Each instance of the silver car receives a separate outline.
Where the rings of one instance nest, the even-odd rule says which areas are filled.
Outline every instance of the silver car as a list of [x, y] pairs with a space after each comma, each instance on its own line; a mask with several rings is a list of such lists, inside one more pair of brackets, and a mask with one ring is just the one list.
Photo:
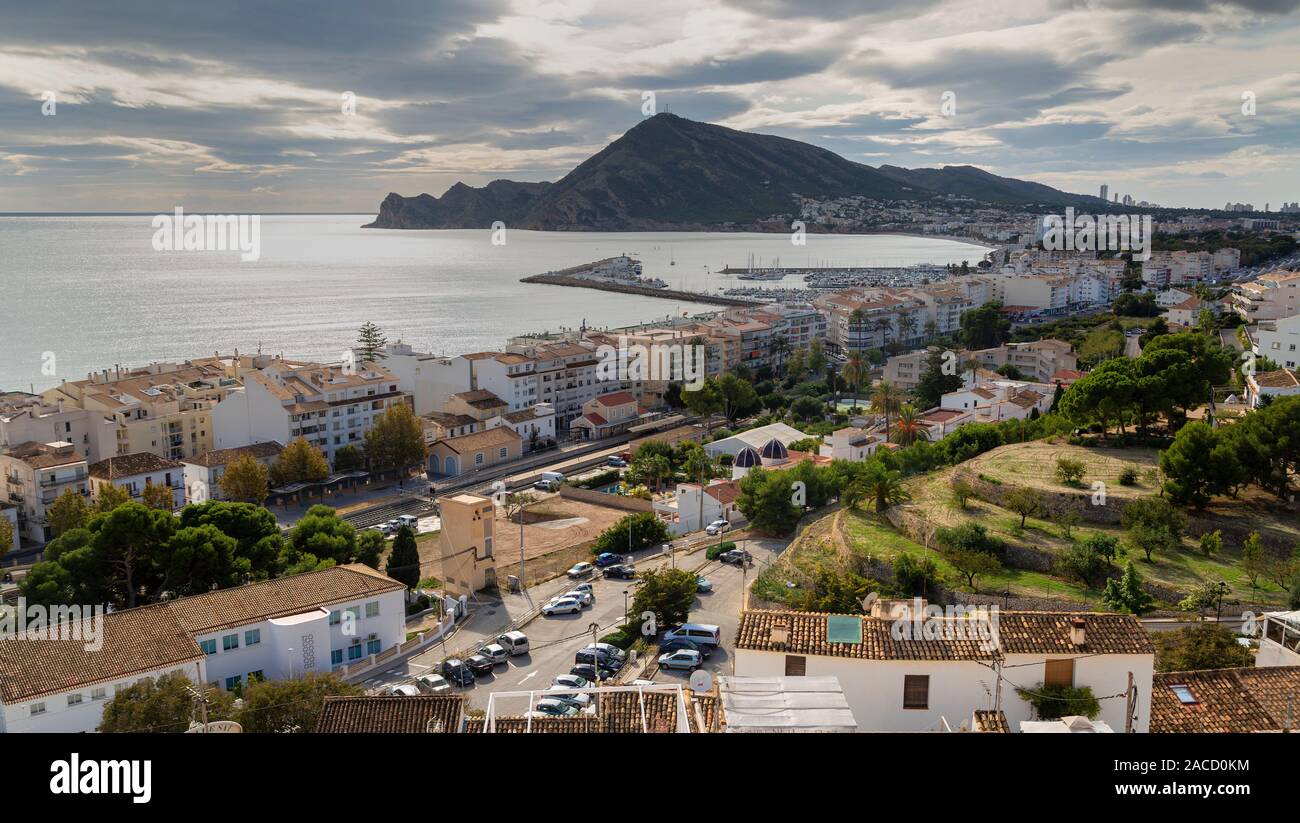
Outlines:
[[559, 614], [580, 613], [583, 607], [580, 601], [574, 598], [561, 597], [551, 601], [542, 606], [540, 611], [543, 615], [548, 616]]

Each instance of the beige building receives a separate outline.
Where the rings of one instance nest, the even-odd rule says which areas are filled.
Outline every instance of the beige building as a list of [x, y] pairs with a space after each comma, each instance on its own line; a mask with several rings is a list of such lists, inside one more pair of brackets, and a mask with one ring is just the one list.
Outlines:
[[455, 476], [467, 472], [480, 470], [498, 464], [518, 459], [522, 454], [524, 440], [512, 427], [499, 426], [469, 434], [435, 441], [428, 449], [428, 470], [433, 475]]
[[179, 461], [164, 459], [147, 451], [103, 460], [89, 466], [88, 471], [92, 497], [98, 498], [104, 487], [111, 485], [116, 486], [127, 492], [133, 501], [140, 502], [146, 487], [161, 486], [170, 490], [173, 500], [173, 508], [178, 508], [185, 504], [185, 465]]
[[14, 519], [17, 523], [20, 539], [40, 544], [52, 539], [53, 535], [46, 521], [46, 511], [67, 489], [88, 498], [90, 491], [86, 459], [72, 444], [65, 441], [57, 441], [49, 443], [32, 442], [21, 444], [0, 455], [0, 497], [17, 508]]
[[587, 439], [599, 439], [626, 431], [639, 420], [640, 412], [636, 398], [631, 392], [621, 391], [598, 396], [587, 402], [583, 408], [584, 414], [573, 423], [573, 429]]
[[47, 402], [39, 396], [22, 392], [0, 393], [0, 451], [28, 442], [46, 443], [59, 441], [71, 443], [92, 462], [116, 453], [117, 444], [116, 423], [102, 412], [84, 410], [61, 401]]
[[1233, 308], [1242, 318], [1251, 323], [1263, 320], [1274, 320], [1300, 314], [1300, 271], [1278, 270], [1258, 277], [1255, 281], [1239, 284], [1232, 295]]
[[493, 548], [494, 535], [495, 507], [490, 498], [467, 493], [439, 499], [441, 522], [440, 542], [444, 591], [451, 596], [471, 595], [476, 592], [496, 585], [496, 567]]
[[281, 444], [274, 442], [266, 442], [243, 447], [211, 451], [183, 461], [183, 469], [185, 492], [185, 503], [199, 503], [209, 500], [225, 500], [226, 496], [220, 486], [221, 479], [229, 465], [246, 456], [269, 468], [275, 463], [283, 449]]

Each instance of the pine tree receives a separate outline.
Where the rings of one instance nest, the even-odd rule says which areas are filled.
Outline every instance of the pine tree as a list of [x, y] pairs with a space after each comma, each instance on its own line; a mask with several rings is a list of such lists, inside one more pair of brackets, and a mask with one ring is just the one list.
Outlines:
[[418, 585], [420, 578], [420, 559], [414, 533], [408, 526], [402, 526], [397, 532], [385, 571], [387, 575], [413, 589]]
[[1126, 565], [1122, 578], [1108, 580], [1102, 594], [1102, 600], [1109, 607], [1117, 611], [1140, 615], [1150, 610], [1155, 600], [1142, 588], [1142, 579], [1131, 559]]
[[387, 356], [382, 350], [388, 341], [386, 337], [375, 323], [367, 321], [359, 330], [355, 348], [360, 361], [373, 362]]

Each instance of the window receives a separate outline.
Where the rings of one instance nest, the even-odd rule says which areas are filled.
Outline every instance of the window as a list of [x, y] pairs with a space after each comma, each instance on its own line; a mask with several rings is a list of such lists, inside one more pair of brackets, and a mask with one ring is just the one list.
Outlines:
[[206, 640], [202, 640], [199, 644], [203, 652], [208, 655], [212, 655], [217, 652], [215, 639], [208, 639]]
[[328, 622], [331, 626], [340, 624], [341, 618], [341, 611], [332, 611], [329, 616]]
[[236, 675], [225, 678], [225, 689], [230, 692], [234, 692], [239, 690], [242, 684], [242, 677], [238, 675]]
[[1055, 686], [1074, 687], [1074, 659], [1060, 659], [1058, 660], [1046, 660], [1045, 667], [1044, 686]]
[[263, 682], [265, 679], [263, 670], [254, 670], [256, 671], [249, 672], [247, 676], [247, 682], [251, 685], [258, 682]]
[[222, 637], [223, 651], [228, 651], [236, 649], [239, 647], [239, 639], [238, 634], [231, 634]]
[[99, 687], [92, 690], [92, 700], [102, 700], [106, 699], [106, 689], [103, 687]]
[[905, 675], [904, 682], [903, 709], [928, 709], [929, 675]]
[[256, 645], [260, 643], [260, 629], [246, 630], [244, 634], [245, 640], [245, 646], [251, 646]]
[[351, 661], [360, 659], [363, 654], [363, 648], [359, 641], [348, 648], [348, 659]]
[[507, 457], [508, 451], [506, 447], [499, 448], [499, 458], [504, 459]]
[[83, 703], [83, 696], [80, 692], [75, 694], [71, 694], [67, 696], [67, 706], [73, 706]]
[[370, 618], [378, 616], [380, 612], [380, 605], [378, 601], [373, 601], [365, 604], [365, 617]]
[[34, 716], [37, 715], [44, 714], [46, 710], [46, 706], [44, 702], [31, 704], [30, 711], [30, 715]]
[[343, 662], [343, 650], [339, 649], [335, 649], [331, 651], [331, 665], [341, 665]]
[[484, 453], [477, 453], [474, 459], [475, 465], [482, 465], [484, 462]]
[[806, 676], [806, 657], [787, 655], [785, 658], [785, 668], [784, 672], [786, 676]]
[[1174, 684], [1169, 687], [1181, 704], [1186, 705], [1194, 705], [1199, 702], [1186, 684]]
[[367, 640], [366, 653], [369, 655], [379, 654], [382, 650], [381, 641], [377, 639]]

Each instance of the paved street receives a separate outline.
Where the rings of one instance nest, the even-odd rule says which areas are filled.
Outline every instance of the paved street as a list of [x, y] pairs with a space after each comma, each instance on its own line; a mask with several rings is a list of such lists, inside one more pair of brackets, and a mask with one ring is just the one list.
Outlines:
[[[548, 617], [540, 616], [523, 627], [530, 640], [530, 653], [512, 658], [508, 665], [498, 666], [493, 676], [479, 678], [475, 686], [463, 690], [471, 708], [486, 708], [489, 693], [493, 692], [547, 688], [554, 676], [570, 671], [575, 651], [592, 641], [590, 624], [599, 624], [598, 637], [612, 630], [625, 613], [625, 590], [629, 601], [634, 593], [634, 581], [610, 580], [599, 577], [592, 580], [595, 596], [592, 606], [577, 614]], [[715, 674], [731, 672], [732, 648], [738, 627], [742, 592], [742, 576], [748, 581], [789, 545], [786, 540], [751, 539], [736, 541], [754, 555], [753, 567], [743, 571], [737, 567], [706, 560], [703, 549], [688, 555], [680, 552], [674, 558], [683, 569], [703, 566], [702, 573], [715, 587], [712, 593], [698, 595], [689, 620], [720, 625], [724, 646], [715, 651], [704, 667]], [[363, 685], [369, 690], [378, 690], [435, 670], [448, 652], [477, 645], [494, 637], [512, 621], [529, 610], [527, 599], [518, 594], [503, 596], [501, 600], [486, 602], [446, 641], [446, 651], [441, 644], [366, 680]], [[531, 598], [538, 604], [569, 588], [572, 582], [560, 578], [530, 589]], [[660, 555], [641, 558], [636, 562], [640, 571], [668, 564], [668, 560]], [[662, 672], [654, 678], [664, 682], [687, 681], [687, 672]], [[526, 710], [522, 705], [498, 708], [511, 714]]]

